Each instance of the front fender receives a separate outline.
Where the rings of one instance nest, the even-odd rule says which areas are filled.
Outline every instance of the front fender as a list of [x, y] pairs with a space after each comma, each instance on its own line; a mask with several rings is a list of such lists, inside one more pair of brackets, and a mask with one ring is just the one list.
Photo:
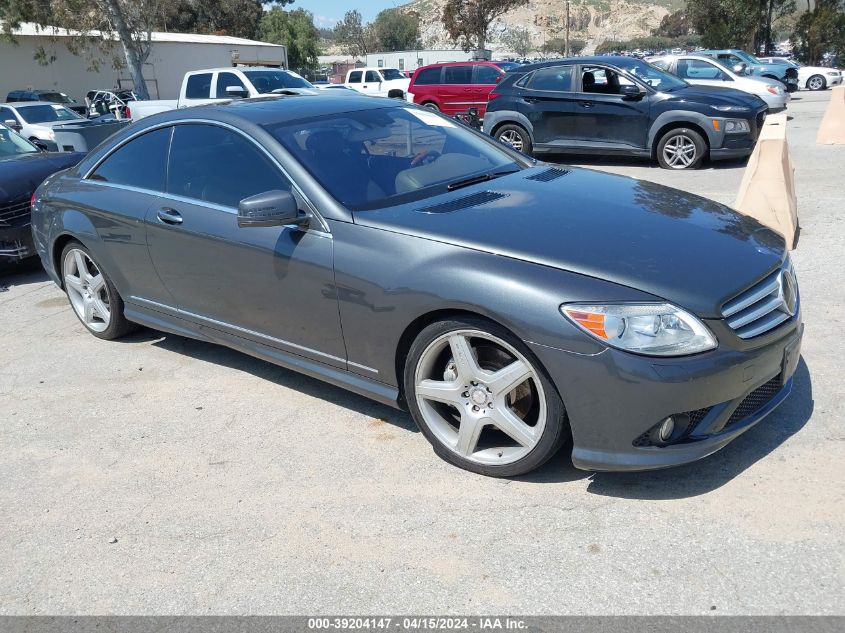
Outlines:
[[[488, 318], [502, 325], [523, 341], [585, 354], [599, 353], [604, 347], [584, 334], [561, 315], [559, 308], [562, 303], [573, 301], [654, 301], [655, 297], [634, 289], [593, 278], [537, 264], [422, 238], [354, 224], [331, 222], [334, 239], [336, 288], [350, 371], [359, 371], [356, 365], [374, 369], [378, 380], [397, 387], [399, 382], [396, 372], [396, 354], [401, 341], [406, 341], [408, 328], [421, 327], [437, 312], [468, 312]], [[360, 370], [363, 375], [374, 377], [372, 372]]]
[[724, 133], [714, 130], [711, 123], [711, 118], [701, 113], [687, 110], [672, 110], [663, 113], [656, 117], [649, 131], [647, 143], [647, 147], [653, 149], [659, 141], [658, 135], [661, 129], [668, 124], [679, 123], [688, 124], [693, 123], [704, 131], [711, 149], [721, 147], [724, 140]]

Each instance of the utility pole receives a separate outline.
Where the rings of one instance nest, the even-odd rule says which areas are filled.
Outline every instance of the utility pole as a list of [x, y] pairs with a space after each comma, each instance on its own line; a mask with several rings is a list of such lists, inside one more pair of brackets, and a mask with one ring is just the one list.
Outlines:
[[566, 7], [565, 40], [565, 57], [570, 57], [570, 0], [566, 0]]

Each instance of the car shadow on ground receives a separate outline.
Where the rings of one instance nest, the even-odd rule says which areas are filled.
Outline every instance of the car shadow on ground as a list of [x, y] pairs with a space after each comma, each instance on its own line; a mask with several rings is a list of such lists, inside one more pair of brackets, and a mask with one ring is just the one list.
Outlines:
[[[810, 372], [802, 357], [795, 374], [792, 392], [782, 405], [754, 427], [715, 454], [693, 463], [663, 470], [633, 473], [580, 473], [584, 477], [591, 478], [586, 491], [597, 495], [633, 499], [665, 500], [692, 497], [708, 493], [721, 487], [758, 461], [766, 457], [804, 426], [812, 416], [814, 405]], [[546, 482], [572, 481], [578, 479], [578, 471], [561, 459], [561, 455], [539, 470], [522, 478], [527, 481]]]
[[50, 279], [41, 264], [40, 260], [37, 258], [29, 258], [19, 262], [0, 262], [0, 293], [8, 291], [11, 287], [43, 282]]
[[[544, 155], [539, 158], [550, 163], [590, 168], [613, 167], [632, 167], [649, 168], [657, 170], [661, 169], [657, 163], [649, 158], [639, 157], [608, 155], [604, 156], [592, 155], [574, 155], [557, 154], [553, 155]], [[746, 158], [738, 159], [712, 161], [708, 160], [703, 163], [700, 170], [715, 170], [740, 169], [746, 167]]]
[[372, 418], [377, 418], [405, 431], [417, 433], [418, 430], [410, 415], [333, 385], [223, 346], [144, 328], [118, 340], [124, 343], [138, 343], [149, 342], [157, 347], [202, 361], [219, 365], [251, 374], [256, 377], [328, 402], [336, 404]]

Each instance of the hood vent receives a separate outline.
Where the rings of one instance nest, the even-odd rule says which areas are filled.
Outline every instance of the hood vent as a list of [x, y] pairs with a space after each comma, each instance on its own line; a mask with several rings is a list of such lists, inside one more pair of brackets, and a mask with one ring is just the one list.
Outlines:
[[468, 208], [482, 205], [507, 197], [508, 194], [490, 191], [483, 191], [451, 200], [447, 202], [417, 209], [418, 212], [434, 214], [449, 213]]
[[567, 175], [571, 173], [571, 170], [563, 169], [555, 167], [552, 167], [538, 173], [526, 177], [527, 180], [542, 182], [548, 182]]

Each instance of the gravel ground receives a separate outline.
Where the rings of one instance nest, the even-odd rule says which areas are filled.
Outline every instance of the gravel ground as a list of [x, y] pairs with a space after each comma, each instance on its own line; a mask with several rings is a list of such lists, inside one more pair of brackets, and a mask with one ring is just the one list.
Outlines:
[[[789, 140], [796, 171], [802, 235], [795, 257], [807, 330], [794, 395], [766, 421], [714, 456], [689, 466], [645, 474], [593, 474], [574, 470], [563, 454], [534, 475], [511, 481], [489, 479], [451, 468], [434, 455], [408, 416], [319, 382], [220, 347], [145, 330], [122, 342], [102, 342], [85, 333], [56, 287], [35, 267], [0, 272], [0, 411], [4, 412], [0, 435], [0, 614], [148, 614], [457, 613], [508, 612], [526, 614], [845, 614], [844, 558], [845, 384], [837, 367], [843, 356], [845, 240], [845, 147], [816, 146], [815, 134], [830, 93], [802, 93], [790, 106]], [[721, 164], [695, 173], [670, 173], [640, 161], [594, 161], [589, 166], [668, 184], [732, 204], [742, 176], [742, 163]]]

